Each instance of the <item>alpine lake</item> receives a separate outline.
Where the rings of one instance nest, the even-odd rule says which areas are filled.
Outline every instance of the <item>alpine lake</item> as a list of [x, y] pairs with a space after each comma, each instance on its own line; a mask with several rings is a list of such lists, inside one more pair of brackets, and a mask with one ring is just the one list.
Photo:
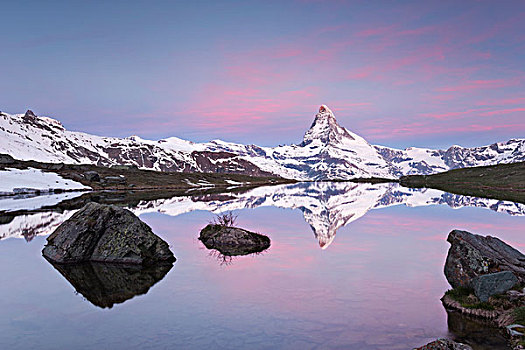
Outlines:
[[[21, 197], [0, 199], [0, 311], [0, 349], [368, 349], [410, 349], [421, 346], [437, 338], [446, 337], [469, 344], [476, 350], [507, 349], [506, 338], [499, 330], [445, 309], [439, 300], [450, 287], [442, 272], [448, 249], [447, 234], [454, 229], [495, 236], [519, 250], [525, 251], [525, 205], [506, 201], [462, 196], [429, 189], [408, 189], [395, 184], [378, 184], [317, 182], [260, 187], [244, 191], [186, 195], [169, 198], [117, 201], [150, 225], [155, 233], [169, 243], [177, 261], [171, 266], [145, 268], [91, 264], [71, 266], [53, 266], [40, 255], [47, 236], [75, 212], [75, 207], [57, 206], [57, 196]], [[243, 256], [226, 256], [206, 248], [198, 239], [199, 233], [218, 213], [231, 212], [237, 216], [237, 226], [266, 235], [272, 240], [270, 248], [260, 253]], [[69, 193], [58, 199], [72, 201], [81, 194]]]

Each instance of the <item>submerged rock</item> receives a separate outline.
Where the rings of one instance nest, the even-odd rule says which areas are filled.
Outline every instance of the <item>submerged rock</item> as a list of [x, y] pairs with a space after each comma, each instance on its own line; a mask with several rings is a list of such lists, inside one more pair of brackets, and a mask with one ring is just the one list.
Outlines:
[[503, 293], [509, 290], [517, 284], [518, 280], [512, 272], [508, 271], [504, 271], [496, 273], [481, 275], [472, 279], [471, 284], [475, 294], [481, 302], [487, 302], [490, 296]]
[[45, 257], [55, 263], [76, 263], [90, 261], [147, 265], [159, 262], [174, 262], [175, 258], [167, 243], [153, 233], [150, 227], [128, 210], [118, 207], [90, 202], [58, 227], [47, 239], [47, 243], [42, 252]]
[[199, 238], [208, 249], [216, 249], [222, 254], [226, 256], [244, 255], [261, 252], [269, 248], [270, 246], [270, 238], [264, 235], [252, 232], [239, 228], [215, 224], [210, 224], [201, 230]]
[[503, 271], [511, 271], [517, 278], [519, 282], [525, 282], [525, 255], [510, 246], [497, 238], [489, 236], [483, 236], [459, 230], [453, 230], [449, 235], [447, 239], [451, 244], [446, 260], [444, 272], [447, 279], [451, 286], [455, 288], [460, 287], [471, 287], [471, 280], [481, 275]]
[[455, 342], [449, 339], [448, 339], [442, 338], [444, 339], [438, 339], [418, 348], [413, 349], [416, 350], [472, 350], [472, 347], [469, 346], [464, 344]]
[[136, 265], [120, 265], [101, 263], [88, 263], [70, 264], [52, 264], [56, 270], [60, 272], [71, 284], [77, 292], [81, 294], [94, 305], [103, 308], [110, 308], [115, 304], [121, 303], [138, 295], [146, 294], [152, 286], [163, 278], [172, 267], [172, 264], [159, 264], [145, 267]]

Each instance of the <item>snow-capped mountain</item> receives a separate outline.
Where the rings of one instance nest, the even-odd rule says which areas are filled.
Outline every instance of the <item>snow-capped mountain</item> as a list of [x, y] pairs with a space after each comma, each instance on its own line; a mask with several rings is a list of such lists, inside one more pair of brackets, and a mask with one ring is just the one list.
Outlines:
[[246, 160], [234, 154], [223, 152], [207, 152], [205, 146], [197, 144], [174, 137], [157, 141], [144, 140], [137, 136], [125, 138], [102, 137], [79, 132], [74, 132], [66, 130], [59, 121], [46, 117], [37, 117], [32, 111], [28, 111], [24, 114], [11, 115], [0, 112], [0, 153], [6, 153], [20, 160], [34, 160], [42, 162], [80, 164], [94, 164], [104, 166], [108, 166], [120, 164], [135, 165], [141, 168], [162, 171], [244, 173], [263, 176], [272, 174], [262, 171]]
[[109, 166], [118, 164], [135, 165], [141, 168], [163, 171], [202, 172], [223, 172], [265, 176], [272, 174], [299, 180], [345, 179], [374, 177], [393, 178], [408, 174], [429, 174], [461, 167], [525, 161], [525, 139], [516, 139], [483, 147], [469, 148], [454, 146], [446, 150], [436, 150], [417, 148], [401, 150], [380, 146], [372, 146], [364, 139], [338, 124], [332, 111], [323, 104], [301, 143], [275, 147], [263, 147], [226, 142], [217, 140], [206, 143], [195, 143], [174, 137], [156, 141], [144, 140], [137, 136], [125, 138], [103, 137], [66, 130], [59, 121], [46, 117], [39, 117], [29, 110], [24, 114], [11, 115], [0, 112], [0, 153], [7, 153], [17, 159]]
[[512, 139], [506, 142], [501, 142], [481, 147], [467, 148], [455, 145], [445, 150], [436, 150], [412, 147], [404, 150], [400, 150], [381, 146], [374, 146], [378, 151], [391, 166], [394, 174], [399, 175], [426, 175], [445, 171], [458, 168], [490, 165], [519, 162], [525, 161], [525, 139]]
[[[338, 229], [364, 216], [368, 211], [398, 205], [405, 205], [411, 207], [434, 205], [447, 205], [453, 208], [470, 207], [478, 207], [518, 216], [525, 216], [525, 205], [506, 201], [457, 195], [431, 189], [408, 189], [395, 184], [370, 184], [342, 182], [304, 182], [295, 184], [259, 187], [244, 193], [226, 193], [195, 196], [186, 196], [140, 202], [128, 208], [137, 215], [154, 212], [175, 216], [199, 210], [209, 211], [213, 213], [270, 206], [301, 211], [305, 220], [310, 226], [321, 248], [326, 249], [334, 240]], [[13, 221], [0, 226], [0, 239], [12, 237], [25, 238], [48, 234], [71, 215], [73, 211], [67, 211], [62, 214], [52, 212], [15, 217]]]

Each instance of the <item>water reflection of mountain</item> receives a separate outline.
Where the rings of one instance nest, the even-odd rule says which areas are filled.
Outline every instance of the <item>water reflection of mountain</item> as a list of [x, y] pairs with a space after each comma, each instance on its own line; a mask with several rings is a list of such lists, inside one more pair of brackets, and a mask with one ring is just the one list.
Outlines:
[[196, 210], [206, 210], [216, 213], [225, 211], [268, 206], [301, 210], [306, 221], [310, 225], [321, 248], [326, 249], [333, 240], [338, 229], [356, 220], [366, 214], [369, 210], [403, 204], [411, 207], [444, 204], [457, 208], [467, 206], [480, 207], [513, 215], [525, 215], [525, 205], [516, 203], [490, 199], [461, 196], [430, 189], [412, 189], [401, 187], [395, 184], [370, 184], [342, 182], [338, 183], [330, 182], [318, 182], [316, 183], [302, 183], [269, 187], [261, 187], [242, 194], [218, 195], [212, 195], [196, 197], [178, 197], [148, 202], [141, 202], [132, 210], [137, 214], [149, 212], [160, 212], [168, 215], [175, 216]]
[[71, 284], [77, 292], [81, 294], [94, 305], [103, 308], [111, 308], [114, 304], [121, 303], [138, 295], [146, 294], [152, 286], [163, 278], [172, 267], [174, 265], [166, 264], [144, 267], [131, 265], [116, 265], [100, 263], [91, 263], [87, 263], [59, 265], [61, 264], [52, 264], [56, 270], [60, 272]]
[[[492, 199], [469, 197], [447, 193], [431, 189], [412, 189], [401, 187], [395, 184], [370, 184], [342, 182], [317, 182], [263, 187], [259, 187], [243, 193], [227, 193], [177, 197], [155, 200], [134, 202], [129, 209], [138, 215], [150, 212], [160, 212], [173, 217], [196, 210], [204, 210], [216, 213], [220, 212], [269, 206], [301, 210], [306, 221], [311, 227], [322, 248], [327, 248], [333, 240], [338, 229], [356, 220], [366, 214], [369, 210], [403, 204], [412, 207], [443, 204], [456, 208], [468, 206], [484, 208], [513, 215], [525, 215], [525, 205]], [[53, 230], [45, 230], [41, 223], [47, 222], [47, 226], [56, 227], [70, 215], [54, 213], [52, 217], [43, 218], [30, 216], [16, 218], [10, 223], [0, 226], [0, 238], [9, 237], [21, 237], [24, 231], [31, 231], [31, 227], [41, 227], [33, 230], [37, 234], [46, 234]]]

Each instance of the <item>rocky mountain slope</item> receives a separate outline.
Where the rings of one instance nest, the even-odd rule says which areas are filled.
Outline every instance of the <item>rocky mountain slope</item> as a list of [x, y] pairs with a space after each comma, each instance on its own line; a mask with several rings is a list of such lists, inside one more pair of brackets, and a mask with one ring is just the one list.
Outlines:
[[136, 136], [125, 138], [103, 137], [66, 130], [59, 121], [46, 117], [39, 117], [29, 110], [24, 114], [12, 115], [0, 112], [0, 153], [7, 153], [17, 159], [78, 164], [94, 164], [103, 166], [120, 165], [135, 165], [141, 168], [161, 171], [231, 173], [265, 176], [275, 175], [300, 180], [344, 179], [377, 177], [390, 178], [411, 174], [429, 174], [461, 167], [515, 162], [525, 160], [525, 139], [516, 139], [483, 147], [469, 148], [454, 146], [446, 150], [435, 150], [416, 148], [401, 150], [380, 146], [372, 146], [367, 141], [338, 124], [332, 111], [323, 104], [300, 144], [272, 147], [263, 147], [224, 142], [217, 140], [206, 143], [195, 143], [174, 137], [156, 141], [146, 140]]

